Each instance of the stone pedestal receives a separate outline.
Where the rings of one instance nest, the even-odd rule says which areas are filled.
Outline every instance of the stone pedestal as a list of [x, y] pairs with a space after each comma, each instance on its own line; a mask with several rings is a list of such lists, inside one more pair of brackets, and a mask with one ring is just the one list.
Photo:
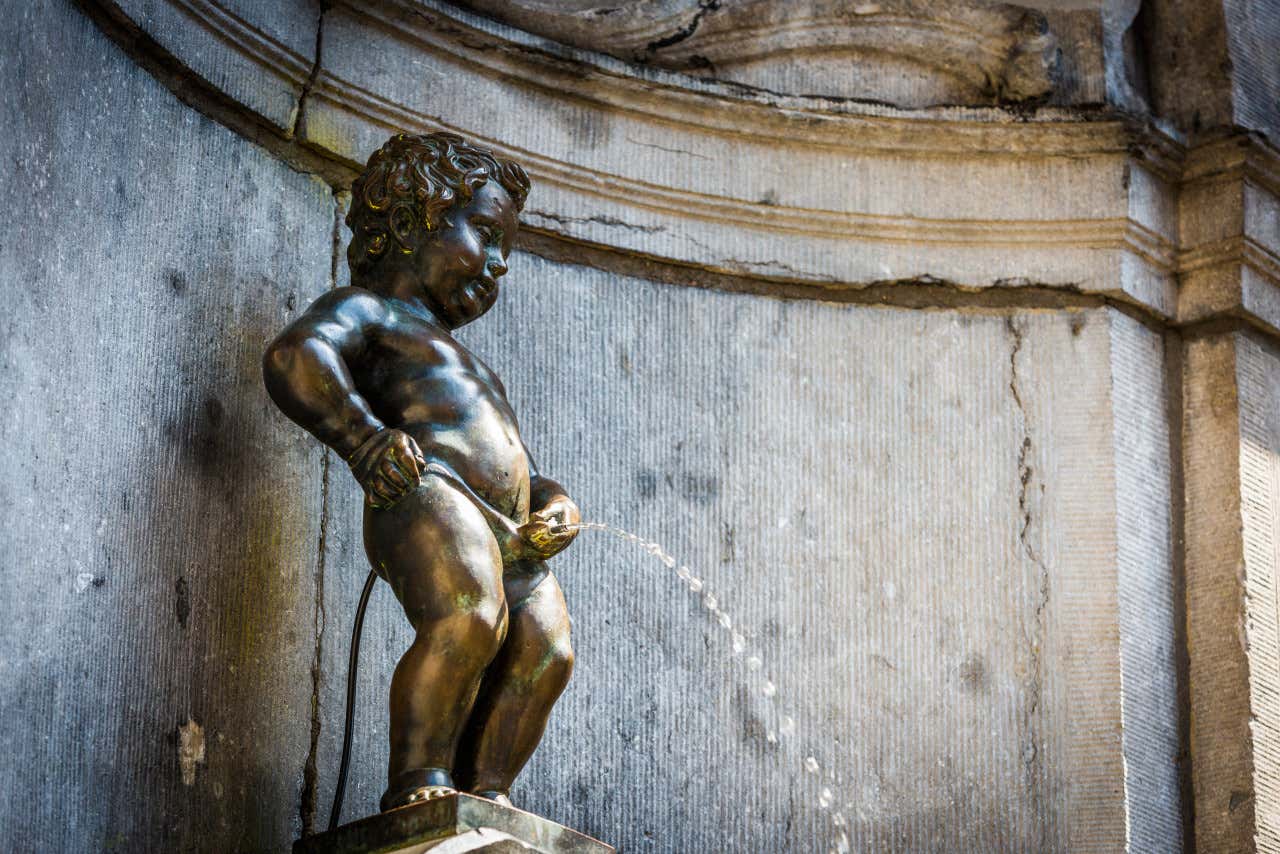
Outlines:
[[515, 854], [519, 852], [539, 852], [543, 854], [613, 854], [613, 847], [566, 827], [524, 811], [465, 794], [458, 794], [410, 805], [355, 821], [328, 832], [298, 840], [293, 847], [293, 854], [418, 854], [429, 851], [435, 854], [461, 854], [465, 852], [486, 852], [490, 854]]

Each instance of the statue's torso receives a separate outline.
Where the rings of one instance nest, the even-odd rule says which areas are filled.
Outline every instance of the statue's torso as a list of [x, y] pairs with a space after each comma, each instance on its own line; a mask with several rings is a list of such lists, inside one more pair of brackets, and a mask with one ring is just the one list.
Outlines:
[[527, 519], [529, 509], [529, 464], [515, 415], [496, 374], [444, 330], [414, 316], [397, 312], [374, 340], [359, 365], [352, 368], [358, 390], [385, 424], [411, 434], [428, 459], [443, 462], [459, 474], [477, 493], [519, 524]]

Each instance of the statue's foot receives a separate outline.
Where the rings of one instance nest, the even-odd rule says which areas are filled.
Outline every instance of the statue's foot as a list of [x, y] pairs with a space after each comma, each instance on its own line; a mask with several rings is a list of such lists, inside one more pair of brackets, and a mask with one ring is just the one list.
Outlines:
[[513, 805], [507, 793], [500, 790], [482, 790], [471, 793], [477, 796], [490, 800], [501, 805], [511, 807]]
[[405, 771], [395, 777], [381, 799], [380, 807], [383, 812], [411, 804], [447, 796], [456, 792], [451, 776], [446, 770], [438, 768], [424, 768]]

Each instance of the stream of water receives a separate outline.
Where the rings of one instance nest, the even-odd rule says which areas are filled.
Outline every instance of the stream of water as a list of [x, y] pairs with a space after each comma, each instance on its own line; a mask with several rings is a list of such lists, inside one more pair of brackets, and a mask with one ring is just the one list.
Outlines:
[[[763, 660], [750, 646], [747, 636], [700, 577], [687, 565], [678, 561], [660, 545], [646, 540], [633, 533], [602, 522], [585, 522], [574, 526], [564, 526], [581, 531], [598, 531], [634, 545], [650, 554], [670, 571], [676, 581], [699, 599], [706, 614], [726, 636], [733, 655], [743, 657], [752, 682], [751, 688], [768, 701], [772, 712], [771, 726], [766, 733], [767, 742], [785, 748], [796, 757], [803, 772], [816, 781], [815, 788], [820, 786], [816, 800], [819, 807], [830, 819], [834, 846], [829, 851], [841, 854], [850, 851], [846, 817], [836, 806], [836, 797], [830, 785], [822, 785], [823, 766], [814, 755], [799, 756], [800, 751], [794, 751], [788, 746], [796, 742], [796, 720], [786, 712], [784, 698], [779, 697], [778, 688]], [[834, 784], [834, 775], [828, 771], [828, 783]]]

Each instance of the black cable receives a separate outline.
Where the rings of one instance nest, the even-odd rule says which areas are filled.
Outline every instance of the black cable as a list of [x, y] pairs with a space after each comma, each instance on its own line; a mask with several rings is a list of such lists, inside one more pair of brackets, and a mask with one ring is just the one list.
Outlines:
[[356, 675], [363, 622], [366, 609], [377, 575], [371, 570], [363, 588], [357, 608], [352, 635], [348, 674], [345, 725], [341, 761], [329, 823], [329, 831], [337, 827], [341, 811], [349, 765], [355, 700], [357, 684]]

